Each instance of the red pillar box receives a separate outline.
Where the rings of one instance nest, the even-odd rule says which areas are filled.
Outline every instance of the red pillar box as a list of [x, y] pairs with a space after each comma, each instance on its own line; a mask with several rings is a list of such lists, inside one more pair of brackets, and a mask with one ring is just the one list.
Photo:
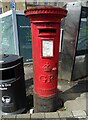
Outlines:
[[34, 76], [34, 111], [36, 112], [40, 112], [55, 111], [57, 108], [57, 96], [58, 88], [57, 90], [58, 76], [58, 61], [59, 51], [60, 33], [60, 24], [61, 18], [65, 17], [67, 15], [67, 11], [64, 9], [56, 7], [48, 6], [39, 6], [25, 10], [25, 14], [30, 18], [32, 34], [32, 42], [33, 58]]

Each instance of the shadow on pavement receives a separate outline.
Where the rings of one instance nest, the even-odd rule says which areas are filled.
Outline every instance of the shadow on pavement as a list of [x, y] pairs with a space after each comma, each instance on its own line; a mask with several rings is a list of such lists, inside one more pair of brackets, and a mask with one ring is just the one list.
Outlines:
[[[84, 95], [86, 98], [86, 93], [88, 92], [88, 80], [82, 80], [78, 81], [72, 81], [77, 83], [73, 85], [70, 85], [70, 88], [64, 91], [65, 92], [59, 91], [58, 94], [59, 98], [58, 99], [58, 103], [59, 109], [65, 105], [63, 104], [67, 101], [71, 100], [75, 100], [76, 98], [82, 96], [80, 95], [84, 93], [85, 95]], [[30, 109], [33, 108], [34, 104], [33, 106], [33, 78], [29, 79], [25, 81], [26, 89], [27, 103], [27, 111], [29, 112]], [[64, 86], [64, 83], [61, 85]], [[68, 86], [68, 83], [67, 84]], [[65, 86], [66, 88], [66, 85]]]
[[33, 108], [34, 104], [33, 106], [33, 78], [25, 80], [26, 92], [27, 104], [27, 111], [28, 113], [30, 109]]
[[[75, 100], [78, 96], [79, 98], [81, 94], [84, 93], [88, 92], [88, 80], [81, 80], [83, 81], [78, 81], [76, 85], [73, 86], [69, 89], [63, 92], [59, 91], [58, 93], [59, 97], [63, 99], [64, 103], [65, 102], [69, 100]], [[65, 85], [65, 87], [66, 87], [66, 86]]]

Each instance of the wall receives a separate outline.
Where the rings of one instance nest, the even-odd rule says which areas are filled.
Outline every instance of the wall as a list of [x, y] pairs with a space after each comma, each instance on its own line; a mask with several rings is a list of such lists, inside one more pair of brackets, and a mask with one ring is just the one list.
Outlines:
[[[16, 8], [14, 9], [19, 10], [25, 10], [25, 0], [20, 0], [19, 2], [16, 0], [14, 0], [15, 4], [15, 6]], [[2, 0], [2, 6], [3, 12], [5, 12], [11, 9], [10, 6], [10, 1], [12, 0]]]

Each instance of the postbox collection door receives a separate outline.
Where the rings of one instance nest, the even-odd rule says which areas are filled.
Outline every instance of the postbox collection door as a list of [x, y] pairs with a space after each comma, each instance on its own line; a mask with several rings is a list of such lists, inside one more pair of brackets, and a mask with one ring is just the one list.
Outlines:
[[58, 23], [53, 24], [51, 23], [45, 25], [45, 23], [43, 24], [44, 23], [38, 24], [33, 23], [31, 24], [32, 26], [32, 35], [33, 39], [32, 37], [33, 56], [34, 72], [34, 92], [43, 97], [49, 97], [47, 96], [52, 95], [56, 93], [57, 91], [58, 74], [58, 62], [59, 50], [59, 46], [60, 30], [59, 32], [60, 28], [60, 24]]

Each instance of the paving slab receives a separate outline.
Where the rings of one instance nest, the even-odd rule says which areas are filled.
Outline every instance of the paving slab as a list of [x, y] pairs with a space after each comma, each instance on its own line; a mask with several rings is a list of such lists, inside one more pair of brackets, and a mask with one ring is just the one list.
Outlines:
[[0, 115], [0, 120], [2, 119], [2, 115]]
[[31, 114], [31, 120], [44, 120], [45, 118], [45, 113], [35, 113]]
[[45, 120], [62, 120], [59, 118], [44, 118], [46, 119], [42, 119]]
[[66, 118], [62, 118], [59, 120], [66, 120]]
[[58, 111], [60, 118], [73, 118], [72, 112], [70, 111]]
[[54, 119], [52, 118], [56, 119], [59, 119], [60, 118], [58, 114], [58, 112], [47, 112], [49, 113], [45, 113], [45, 118], [50, 119], [48, 118], [52, 119], [50, 118]]
[[16, 120], [16, 115], [2, 115], [2, 119], [0, 120]]
[[64, 104], [64, 105], [67, 109], [71, 111], [78, 110], [85, 110], [85, 112], [87, 108], [86, 107], [86, 98], [82, 98], [80, 97], [73, 100], [67, 100]]
[[86, 112], [82, 110], [75, 110], [77, 111], [72, 111], [73, 116], [76, 118], [87, 118]]
[[25, 80], [27, 80], [33, 78], [33, 66], [30, 62], [30, 64], [25, 64], [24, 66], [24, 70], [25, 76], [24, 74]]
[[88, 91], [86, 94], [86, 111], [88, 117]]
[[31, 118], [30, 114], [19, 114], [16, 116], [16, 120], [31, 120]]
[[80, 120], [88, 120], [87, 118], [77, 118]]
[[80, 120], [77, 118], [60, 118], [60, 120]]

